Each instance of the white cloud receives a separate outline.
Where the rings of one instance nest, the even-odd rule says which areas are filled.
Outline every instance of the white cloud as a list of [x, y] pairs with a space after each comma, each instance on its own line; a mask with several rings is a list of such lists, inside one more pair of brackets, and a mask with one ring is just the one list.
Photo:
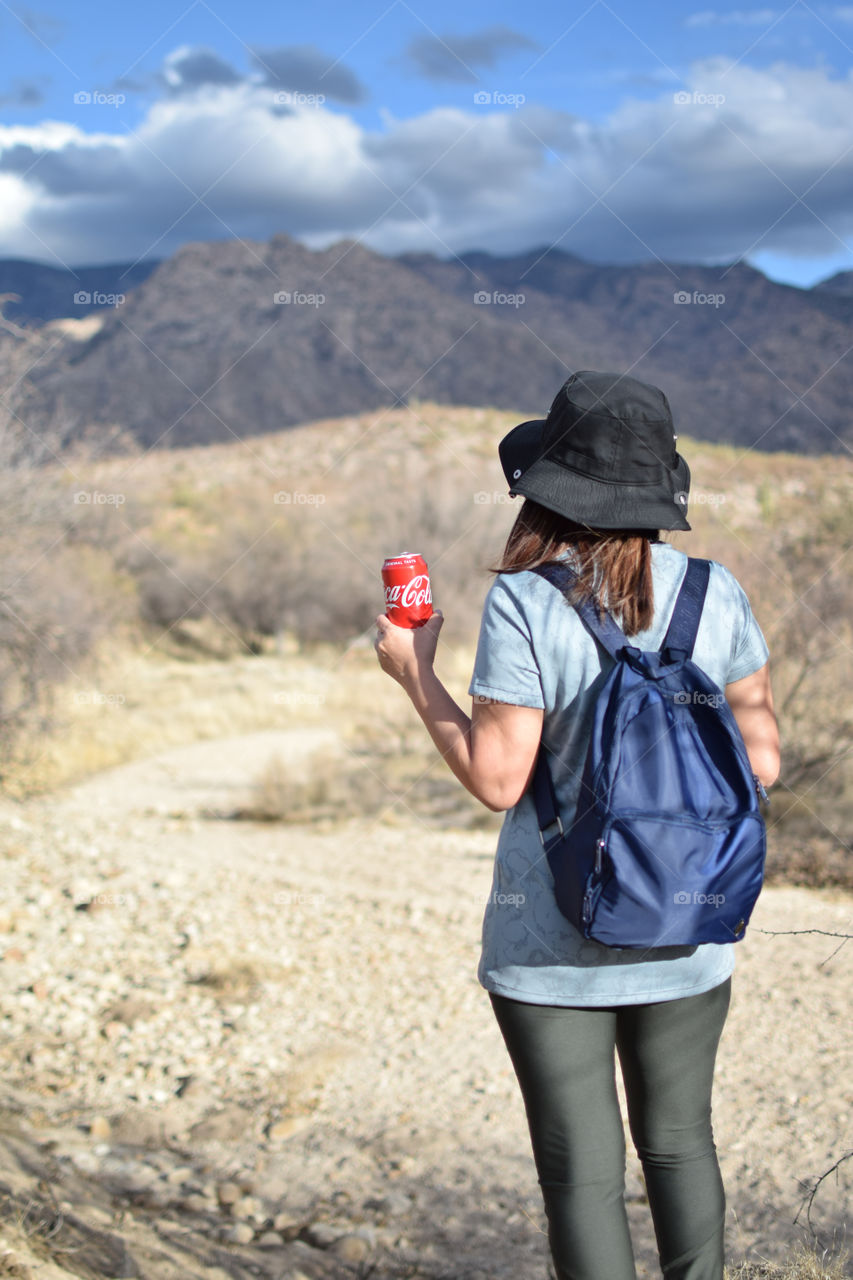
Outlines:
[[359, 237], [379, 251], [426, 250], [440, 254], [478, 247], [501, 253], [557, 242], [562, 248], [599, 260], [730, 260], [751, 250], [817, 256], [837, 252], [853, 235], [853, 78], [832, 79], [826, 70], [779, 65], [760, 70], [719, 59], [695, 64], [680, 104], [670, 90], [653, 101], [626, 101], [604, 122], [587, 121], [531, 103], [514, 108], [441, 108], [401, 121], [386, 113], [375, 131], [321, 105], [295, 105], [288, 115], [274, 114], [274, 90], [256, 83], [210, 84], [154, 103], [139, 129], [93, 134], [60, 122], [0, 129], [0, 254], [80, 264], [168, 255], [186, 241], [240, 236], [259, 240], [283, 230], [318, 248], [342, 237]]

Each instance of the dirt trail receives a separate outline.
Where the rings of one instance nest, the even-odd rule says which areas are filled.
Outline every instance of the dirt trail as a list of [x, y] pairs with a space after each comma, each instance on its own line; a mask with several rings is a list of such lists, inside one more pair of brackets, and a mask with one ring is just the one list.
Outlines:
[[[316, 748], [336, 749], [330, 729], [257, 733], [183, 747], [99, 775], [58, 795], [0, 809], [5, 875], [0, 921], [2, 1163], [0, 1197], [31, 1210], [22, 1226], [36, 1237], [52, 1234], [51, 1252], [72, 1274], [102, 1276], [347, 1276], [416, 1276], [530, 1280], [547, 1274], [540, 1204], [517, 1087], [476, 971], [483, 901], [490, 884], [494, 835], [358, 822], [323, 829], [249, 824], [199, 816], [232, 810], [273, 750], [298, 765]], [[802, 1231], [792, 1223], [805, 1188], [850, 1148], [850, 976], [853, 947], [819, 934], [771, 936], [786, 929], [853, 933], [853, 899], [840, 893], [768, 887], [738, 952], [732, 1011], [723, 1037], [715, 1097], [715, 1126], [729, 1201], [730, 1257], [781, 1259]], [[845, 1233], [850, 1162], [819, 1190], [812, 1216], [826, 1244]], [[641, 1277], [658, 1274], [638, 1167], [631, 1160], [627, 1190]]]

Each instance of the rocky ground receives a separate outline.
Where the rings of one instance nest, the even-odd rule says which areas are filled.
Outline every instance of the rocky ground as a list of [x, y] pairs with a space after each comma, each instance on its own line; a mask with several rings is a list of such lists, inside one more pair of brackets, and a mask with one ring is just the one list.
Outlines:
[[[476, 982], [480, 919], [490, 883], [493, 833], [437, 830], [419, 822], [370, 821], [295, 827], [226, 820], [272, 750], [296, 762], [324, 741], [320, 730], [273, 731], [182, 747], [99, 774], [83, 784], [0, 810], [3, 886], [0, 910], [0, 1220], [0, 1277], [268, 1277], [272, 1280], [350, 1276], [533, 1280], [548, 1275], [543, 1220], [518, 1091], [484, 992]], [[733, 1003], [721, 1050], [715, 1096], [715, 1126], [729, 1201], [730, 1259], [783, 1258], [803, 1230], [793, 1222], [807, 1189], [850, 1148], [850, 945], [824, 934], [853, 933], [852, 899], [839, 892], [767, 887], [738, 954]], [[810, 1215], [824, 1244], [844, 1243], [851, 1161], [819, 1187]], [[641, 1277], [656, 1275], [653, 1241], [637, 1165], [628, 1170], [628, 1198]]]

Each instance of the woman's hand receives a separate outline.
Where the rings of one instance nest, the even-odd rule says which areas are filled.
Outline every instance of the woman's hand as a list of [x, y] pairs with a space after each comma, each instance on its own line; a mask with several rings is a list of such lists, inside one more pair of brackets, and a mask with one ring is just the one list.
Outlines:
[[375, 647], [381, 668], [405, 688], [410, 688], [417, 684], [420, 676], [432, 669], [440, 630], [443, 624], [443, 616], [440, 611], [434, 611], [429, 620], [420, 627], [410, 629], [399, 626], [391, 621], [384, 613], [376, 618], [377, 632]]

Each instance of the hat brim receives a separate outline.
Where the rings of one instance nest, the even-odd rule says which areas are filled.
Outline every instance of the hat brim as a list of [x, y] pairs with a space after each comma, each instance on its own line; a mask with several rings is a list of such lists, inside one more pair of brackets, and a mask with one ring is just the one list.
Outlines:
[[674, 531], [690, 531], [691, 527], [685, 516], [690, 482], [689, 465], [676, 453], [676, 468], [670, 479], [645, 485], [630, 485], [599, 480], [577, 472], [543, 454], [542, 441], [546, 420], [531, 420], [514, 427], [499, 443], [500, 460], [511, 494], [520, 494], [575, 522], [599, 529], [658, 529]]
[[686, 461], [678, 454], [672, 489], [666, 481], [645, 485], [630, 485], [603, 481], [578, 473], [546, 457], [537, 458], [511, 485], [511, 490], [577, 522], [598, 529], [653, 529], [690, 531], [691, 527], [683, 513], [687, 508], [690, 474]]

